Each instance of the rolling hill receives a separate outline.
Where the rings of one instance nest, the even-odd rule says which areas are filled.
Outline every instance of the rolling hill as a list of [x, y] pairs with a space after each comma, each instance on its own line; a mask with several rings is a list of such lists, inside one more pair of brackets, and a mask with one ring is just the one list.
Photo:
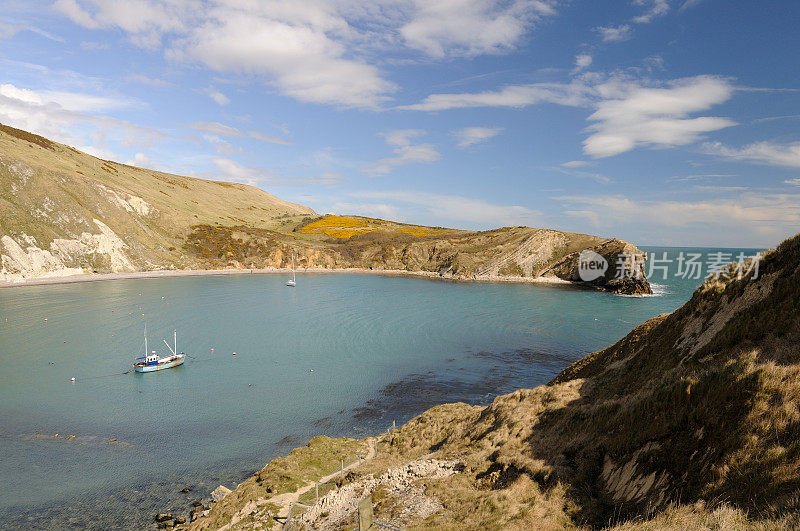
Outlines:
[[[28, 132], [0, 124], [0, 281], [12, 282], [32, 278], [92, 273], [173, 269], [246, 269], [287, 268], [291, 253], [296, 254], [298, 267], [329, 269], [351, 268], [421, 274], [449, 279], [527, 281], [548, 279], [578, 282], [578, 253], [589, 248], [615, 264], [619, 253], [640, 253], [634, 245], [617, 239], [528, 227], [508, 227], [487, 231], [470, 231], [413, 225], [356, 216], [317, 215], [312, 209], [282, 200], [258, 188], [230, 182], [199, 179], [144, 169], [100, 159]], [[651, 293], [642, 264], [626, 265], [624, 274], [612, 267], [588, 286], [628, 294]]]

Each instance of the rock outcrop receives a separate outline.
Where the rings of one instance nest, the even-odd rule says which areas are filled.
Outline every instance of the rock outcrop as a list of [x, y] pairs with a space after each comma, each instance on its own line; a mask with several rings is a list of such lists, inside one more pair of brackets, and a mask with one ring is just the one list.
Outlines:
[[[500, 396], [487, 408], [454, 403], [435, 407], [381, 438], [376, 457], [349, 473], [343, 486], [310, 506], [297, 528], [334, 529], [339, 518], [350, 518], [356, 504], [369, 499], [376, 520], [414, 528], [505, 529], [602, 527], [612, 525], [625, 529], [747, 528], [770, 529], [800, 527], [800, 287], [800, 234], [782, 243], [742, 275], [734, 264], [700, 286], [684, 307], [640, 324], [625, 338], [572, 364], [549, 384]], [[213, 508], [208, 519], [220, 526], [253, 498], [268, 508], [271, 494], [249, 479], [246, 492], [233, 491], [237, 504]], [[417, 463], [457, 462], [462, 466], [441, 478], [422, 474], [381, 488], [379, 482]], [[403, 513], [410, 499], [435, 501], [427, 504], [434, 512]], [[278, 474], [273, 461], [259, 475]], [[294, 467], [294, 473], [301, 478], [307, 471]], [[261, 525], [256, 513], [248, 523]]]

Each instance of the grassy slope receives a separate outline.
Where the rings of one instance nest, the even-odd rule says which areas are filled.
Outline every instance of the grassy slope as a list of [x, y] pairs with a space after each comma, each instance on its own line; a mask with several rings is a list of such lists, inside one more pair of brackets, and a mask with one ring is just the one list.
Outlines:
[[[22, 259], [29, 264], [25, 267], [4, 260], [6, 273], [25, 272], [23, 276], [38, 276], [60, 266], [35, 267], [31, 264], [50, 251], [67, 267], [103, 272], [120, 269], [288, 267], [290, 252], [296, 254], [298, 267], [351, 267], [429, 272], [455, 278], [535, 277], [546, 273], [575, 281], [576, 253], [588, 247], [608, 255], [610, 263], [615, 263], [614, 253], [625, 250], [635, 252], [636, 248], [626, 242], [582, 234], [514, 226], [482, 233], [422, 226], [354, 216], [317, 216], [311, 209], [283, 201], [259, 189], [236, 183], [208, 181], [137, 168], [96, 158], [30, 133], [0, 125], [0, 237], [10, 236], [22, 249], [16, 253], [35, 251], [38, 259]], [[101, 231], [94, 219], [104, 223], [123, 244], [117, 243], [118, 260], [110, 259], [108, 238], [91, 241]], [[650, 292], [646, 280], [631, 286], [613, 286], [605, 278], [597, 282], [607, 289]], [[3, 254], [14, 255], [7, 247]]]
[[[511, 529], [618, 526], [623, 529], [748, 528], [775, 529], [800, 526], [800, 246], [800, 234], [767, 255], [761, 263], [759, 277], [706, 282], [681, 309], [642, 324], [621, 341], [574, 364], [548, 385], [500, 396], [488, 408], [451, 404], [435, 407], [404, 425], [382, 445], [376, 459], [356, 470], [356, 474], [382, 473], [388, 468], [430, 454], [439, 459], [460, 459], [465, 472], [445, 479], [419, 481], [427, 494], [441, 500], [445, 508], [424, 520], [407, 522], [410, 528], [473, 529]], [[403, 499], [377, 492], [372, 494], [377, 519], [386, 521], [398, 512]], [[211, 512], [217, 522], [225, 521], [226, 511], [216, 507]]]
[[[129, 254], [137, 268], [146, 269], [156, 266], [188, 266], [181, 252], [168, 248], [180, 248], [193, 224], [242, 224], [263, 229], [275, 229], [290, 219], [296, 221], [315, 213], [310, 209], [281, 200], [259, 189], [246, 185], [197, 179], [148, 170], [102, 160], [26, 132], [0, 125], [0, 233], [18, 237], [23, 233], [34, 238], [43, 249], [55, 238], [78, 238], [82, 232], [97, 233], [98, 229], [92, 220], [100, 219], [130, 246]], [[150, 206], [147, 214], [125, 207], [118, 199], [126, 200], [132, 196], [141, 199]]]

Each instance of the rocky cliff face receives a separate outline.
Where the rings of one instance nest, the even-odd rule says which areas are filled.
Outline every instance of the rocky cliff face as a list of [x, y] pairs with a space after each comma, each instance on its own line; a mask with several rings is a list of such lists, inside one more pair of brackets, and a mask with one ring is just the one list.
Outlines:
[[[292, 252], [299, 268], [352, 268], [420, 272], [451, 279], [529, 281], [540, 277], [583, 283], [577, 271], [580, 251], [591, 249], [615, 264], [620, 252], [639, 252], [632, 244], [588, 235], [524, 227], [511, 227], [481, 232], [417, 226], [358, 217], [336, 216], [317, 217], [311, 209], [284, 201], [256, 188], [234, 183], [210, 181], [157, 172], [101, 160], [36, 135], [0, 125], [0, 281], [99, 272], [210, 268], [288, 268]], [[625, 265], [619, 280], [611, 267], [605, 275], [586, 284], [591, 287], [629, 294], [650, 293], [650, 286], [637, 265]]]
[[[357, 268], [375, 270], [428, 273], [443, 279], [489, 281], [503, 280], [520, 282], [542, 280], [568, 281], [616, 293], [633, 294], [652, 293], [641, 262], [625, 262], [615, 268], [620, 256], [643, 256], [642, 252], [630, 243], [614, 239], [605, 239], [589, 235], [526, 227], [510, 227], [482, 232], [450, 231], [446, 233], [417, 236], [386, 230], [379, 230], [349, 237], [308, 240], [297, 237], [296, 232], [288, 234], [275, 231], [255, 230], [245, 226], [226, 227], [203, 225], [194, 227], [183, 247], [188, 255], [202, 261], [204, 267], [286, 268], [290, 266], [290, 256], [294, 252], [297, 268]], [[589, 282], [583, 281], [579, 273], [579, 256], [585, 250], [597, 253], [610, 265], [605, 274]]]
[[[800, 234], [766, 255], [756, 267], [741, 275], [732, 265], [721, 278], [707, 280], [681, 309], [644, 322], [622, 340], [571, 365], [548, 385], [500, 396], [488, 407], [451, 404], [434, 407], [397, 430], [377, 438], [377, 456], [348, 473], [343, 484], [364, 487], [348, 498], [334, 494], [316, 502], [296, 524], [301, 529], [334, 529], [354, 520], [360, 498], [367, 499], [378, 522], [416, 528], [513, 529], [617, 526], [626, 529], [746, 528], [771, 529], [798, 528], [800, 521], [800, 254]], [[280, 513], [276, 493], [293, 491], [294, 485], [282, 484], [267, 492], [258, 477], [275, 477], [279, 471], [273, 462], [237, 491], [240, 497], [215, 507], [193, 526], [199, 529], [221, 526], [235, 518], [255, 527]], [[387, 490], [365, 488], [422, 460], [455, 462], [448, 477], [422, 476]], [[432, 512], [408, 511], [415, 499]], [[352, 440], [330, 440], [333, 447], [353, 444]], [[314, 450], [302, 447], [291, 454], [298, 457]], [[333, 492], [350, 493], [355, 488], [333, 487]], [[248, 513], [241, 512], [246, 500], [253, 502]], [[305, 468], [292, 472], [302, 477]]]

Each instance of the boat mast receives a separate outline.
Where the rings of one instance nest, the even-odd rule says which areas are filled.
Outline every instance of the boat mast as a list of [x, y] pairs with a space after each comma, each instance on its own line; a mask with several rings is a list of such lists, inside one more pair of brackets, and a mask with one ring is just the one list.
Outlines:
[[148, 343], [147, 339], [146, 322], [144, 328], [145, 349], [145, 356], [148, 356], [149, 354]]
[[176, 355], [177, 355], [177, 332], [178, 331], [174, 330], [174, 349], [173, 354]]
[[292, 262], [292, 272], [293, 274], [292, 279], [294, 282], [295, 278], [295, 271], [294, 258], [294, 254], [293, 251], [291, 256]]

